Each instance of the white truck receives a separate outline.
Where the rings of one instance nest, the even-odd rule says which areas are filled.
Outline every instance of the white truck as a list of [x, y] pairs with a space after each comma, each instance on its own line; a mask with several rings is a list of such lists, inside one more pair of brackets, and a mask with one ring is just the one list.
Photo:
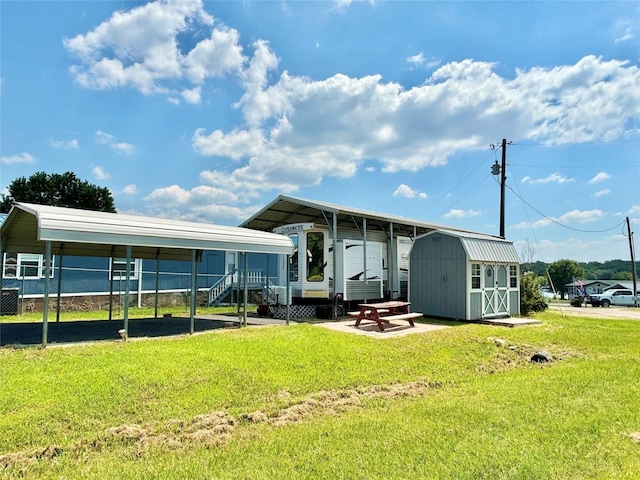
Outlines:
[[635, 298], [631, 289], [610, 289], [605, 291], [601, 294], [590, 295], [586, 302], [590, 303], [593, 306], [597, 306], [608, 307], [612, 305], [619, 306], [633, 306], [639, 304], [637, 294]]

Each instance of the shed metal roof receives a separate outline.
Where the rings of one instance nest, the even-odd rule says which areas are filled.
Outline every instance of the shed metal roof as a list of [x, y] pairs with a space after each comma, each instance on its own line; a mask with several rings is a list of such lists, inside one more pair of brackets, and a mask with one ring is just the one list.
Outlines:
[[324, 214], [336, 214], [338, 227], [352, 228], [363, 217], [367, 219], [367, 229], [388, 231], [389, 223], [393, 223], [395, 235], [414, 236], [414, 228], [418, 236], [434, 230], [445, 228], [456, 232], [457, 229], [399, 216], [391, 215], [338, 205], [330, 203], [312, 200], [307, 200], [290, 196], [280, 195], [273, 201], [240, 225], [242, 227], [271, 232], [275, 228], [286, 224], [307, 223], [331, 227], [332, 218]]
[[125, 257], [128, 244], [132, 247], [132, 257], [139, 258], [181, 260], [191, 260], [191, 250], [222, 250], [255, 253], [292, 254], [293, 248], [291, 240], [286, 236], [244, 228], [215, 225], [159, 218], [101, 212], [23, 203], [16, 203], [1, 226], [2, 251], [20, 253], [45, 253], [45, 242], [50, 240], [53, 254], [110, 257]]
[[470, 261], [481, 262], [487, 262], [520, 263], [516, 250], [512, 242], [499, 237], [477, 233], [455, 231], [448, 229], [441, 229], [424, 235], [426, 236], [438, 233], [453, 236], [459, 238]]

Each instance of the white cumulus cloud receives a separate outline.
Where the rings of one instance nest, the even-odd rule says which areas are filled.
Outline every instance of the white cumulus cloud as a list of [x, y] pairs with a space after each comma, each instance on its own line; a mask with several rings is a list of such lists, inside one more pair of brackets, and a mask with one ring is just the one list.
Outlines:
[[411, 198], [415, 198], [426, 199], [428, 194], [413, 189], [405, 184], [402, 184], [394, 191], [393, 196], [398, 197]]
[[79, 148], [79, 144], [77, 140], [76, 139], [68, 140], [55, 140], [51, 139], [51, 144], [54, 148], [63, 149], [77, 149]]
[[480, 215], [483, 213], [480, 211], [471, 209], [467, 210], [457, 209], [452, 209], [443, 216], [446, 218], [462, 218], [475, 217]]
[[611, 175], [605, 172], [600, 172], [588, 181], [589, 184], [592, 184], [600, 182], [607, 180], [612, 177], [611, 176]]
[[111, 177], [110, 176], [110, 175], [104, 168], [99, 166], [95, 166], [92, 170], [92, 173], [97, 180], [105, 180]]
[[28, 153], [24, 152], [16, 155], [4, 156], [0, 158], [1, 163], [6, 164], [30, 164], [35, 162], [35, 158]]
[[575, 180], [572, 178], [568, 178], [564, 176], [557, 172], [551, 174], [544, 178], [534, 179], [528, 176], [523, 177], [522, 182], [524, 183], [537, 184], [556, 183], [561, 184], [569, 182], [573, 182]]
[[[131, 86], [145, 94], [170, 92], [168, 85], [173, 80], [185, 78], [197, 85], [201, 84], [208, 78], [221, 76], [227, 73], [239, 71], [244, 61], [241, 46], [238, 42], [238, 32], [221, 25], [214, 26], [214, 18], [205, 11], [202, 0], [169, 0], [152, 2], [127, 10], [117, 11], [111, 17], [89, 32], [65, 39], [63, 43], [68, 52], [78, 59], [79, 63], [71, 66], [71, 72], [77, 82], [84, 87], [95, 89], [106, 89]], [[191, 34], [196, 38], [204, 28], [210, 28], [210, 38], [199, 39], [191, 50], [184, 52], [180, 49], [179, 35]]]

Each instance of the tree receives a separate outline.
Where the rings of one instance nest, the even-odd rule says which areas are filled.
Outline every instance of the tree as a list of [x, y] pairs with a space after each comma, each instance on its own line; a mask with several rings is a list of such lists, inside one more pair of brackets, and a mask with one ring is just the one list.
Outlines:
[[67, 172], [63, 174], [48, 174], [44, 172], [33, 173], [29, 178], [20, 177], [12, 181], [8, 187], [9, 195], [0, 195], [0, 212], [7, 213], [15, 202], [23, 202], [44, 205], [68, 207], [89, 210], [115, 213], [116, 211], [113, 198], [108, 188], [95, 185], [77, 178], [73, 172]]
[[584, 278], [584, 269], [578, 262], [566, 259], [562, 259], [551, 264], [548, 269], [548, 273], [555, 288], [561, 295], [563, 299], [567, 291], [566, 284], [572, 283], [575, 279]]

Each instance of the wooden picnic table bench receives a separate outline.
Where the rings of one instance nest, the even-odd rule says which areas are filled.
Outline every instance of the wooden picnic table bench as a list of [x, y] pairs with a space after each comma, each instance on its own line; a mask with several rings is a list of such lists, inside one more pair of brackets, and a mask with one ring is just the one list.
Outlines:
[[384, 331], [384, 326], [393, 320], [407, 320], [411, 326], [415, 326], [412, 319], [422, 317], [422, 313], [414, 312], [409, 311], [410, 302], [402, 301], [387, 301], [378, 303], [369, 303], [359, 304], [360, 310], [347, 313], [351, 316], [356, 317], [356, 321], [355, 326], [358, 327], [362, 320], [368, 320], [376, 322], [380, 331]]

